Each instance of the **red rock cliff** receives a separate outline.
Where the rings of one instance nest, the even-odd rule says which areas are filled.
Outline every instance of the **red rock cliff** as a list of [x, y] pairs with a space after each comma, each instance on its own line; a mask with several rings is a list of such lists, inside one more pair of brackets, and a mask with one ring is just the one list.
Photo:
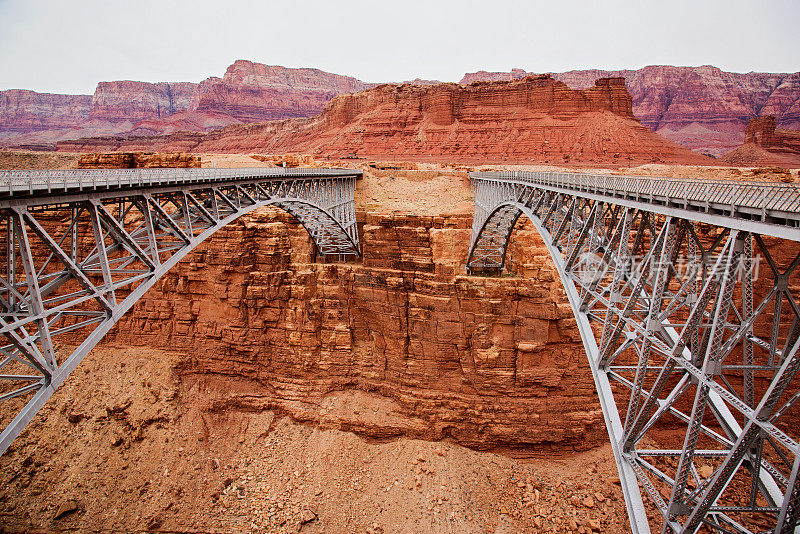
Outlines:
[[165, 118], [178, 112], [188, 110], [191, 104], [196, 84], [188, 82], [170, 83], [165, 82], [153, 83], [134, 81], [99, 82], [92, 99], [90, 118], [101, 119], [115, 122], [136, 121], [146, 119]]
[[[784, 128], [800, 129], [800, 73], [730, 73], [711, 66], [691, 67], [649, 66], [636, 70], [578, 70], [552, 74], [554, 78], [574, 88], [590, 87], [598, 77], [618, 76], [624, 77], [633, 100], [633, 112], [644, 124], [665, 137], [691, 148], [719, 155], [743, 142], [745, 124], [752, 116], [770, 114], [776, 116], [778, 125]], [[510, 72], [479, 72], [466, 74], [460, 83], [482, 80], [509, 80], [521, 78], [530, 74], [520, 69], [514, 69]]]
[[[112, 337], [121, 342], [165, 347], [188, 352], [180, 373], [211, 384], [230, 379], [239, 384], [234, 401], [241, 407], [282, 410], [296, 418], [381, 438], [403, 435], [431, 439], [447, 438], [475, 447], [558, 448], [585, 449], [606, 439], [602, 416], [571, 313], [543, 245], [527, 247], [529, 278], [483, 278], [462, 275], [470, 229], [470, 216], [367, 215], [363, 229], [364, 265], [314, 264], [307, 233], [296, 223], [274, 211], [255, 215], [223, 229], [164, 278], [119, 324]], [[351, 390], [372, 398], [382, 417], [370, 417], [337, 407]]]
[[0, 137], [23, 133], [54, 129], [63, 129], [75, 127], [88, 119], [91, 101], [91, 95], [74, 95], [39, 93], [34, 91], [13, 89], [0, 92]]
[[241, 122], [253, 122], [292, 117], [311, 117], [321, 112], [330, 99], [339, 94], [363, 89], [368, 86], [357, 79], [308, 68], [295, 69], [238, 60], [228, 68], [223, 78], [211, 77], [198, 84], [189, 82], [154, 83], [135, 81], [111, 81], [99, 83], [93, 96], [79, 95], [51, 95], [18, 90], [0, 92], [0, 139], [8, 137], [10, 143], [48, 142], [104, 135], [161, 135], [180, 130], [206, 131]]
[[[295, 151], [335, 157], [350, 154], [387, 159], [412, 159], [426, 161], [502, 162], [641, 162], [664, 161], [687, 163], [709, 163], [707, 159], [658, 136], [635, 120], [631, 108], [631, 99], [621, 78], [599, 79], [591, 89], [574, 90], [546, 75], [509, 82], [478, 83], [467, 86], [452, 84], [428, 86], [386, 84], [360, 93], [341, 95], [332, 100], [323, 114], [312, 119], [239, 126], [233, 126], [195, 138], [197, 144], [189, 146], [185, 137], [153, 139], [153, 149], [210, 152], [264, 151], [277, 153]], [[68, 149], [82, 149], [73, 143]]]
[[291, 117], [310, 117], [319, 114], [331, 98], [342, 93], [359, 91], [365, 88], [365, 84], [354, 78], [330, 73], [315, 69], [290, 69], [278, 66], [270, 66], [243, 60], [238, 60], [227, 69], [223, 78], [210, 77], [199, 84], [193, 98], [192, 110], [224, 113], [243, 122], [254, 122]]

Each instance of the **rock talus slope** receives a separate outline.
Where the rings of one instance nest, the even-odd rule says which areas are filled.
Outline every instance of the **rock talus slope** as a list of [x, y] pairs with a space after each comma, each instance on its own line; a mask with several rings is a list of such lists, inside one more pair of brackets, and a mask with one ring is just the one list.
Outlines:
[[776, 120], [774, 116], [765, 116], [751, 119], [747, 125], [745, 133], [745, 143], [741, 146], [726, 154], [721, 159], [727, 163], [735, 165], [775, 165], [789, 167], [795, 167], [800, 166], [800, 131], [779, 129], [776, 128]]

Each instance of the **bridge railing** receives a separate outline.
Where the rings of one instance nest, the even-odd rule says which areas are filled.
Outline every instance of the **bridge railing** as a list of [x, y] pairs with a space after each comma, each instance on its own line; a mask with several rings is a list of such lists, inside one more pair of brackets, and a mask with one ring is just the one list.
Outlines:
[[0, 195], [29, 194], [40, 191], [48, 191], [94, 189], [114, 187], [142, 187], [180, 183], [210, 182], [254, 178], [291, 178], [328, 176], [332, 177], [361, 175], [361, 170], [338, 169], [277, 168], [249, 168], [221, 169], [174, 168], [166, 169], [93, 169], [61, 170], [20, 170], [0, 171]]
[[650, 202], [656, 201], [676, 205], [716, 205], [729, 207], [735, 211], [757, 211], [763, 214], [778, 212], [796, 219], [800, 210], [800, 189], [797, 185], [767, 182], [692, 180], [663, 177], [649, 177], [550, 172], [504, 171], [500, 172], [479, 172], [471, 173], [472, 178], [529, 183]]

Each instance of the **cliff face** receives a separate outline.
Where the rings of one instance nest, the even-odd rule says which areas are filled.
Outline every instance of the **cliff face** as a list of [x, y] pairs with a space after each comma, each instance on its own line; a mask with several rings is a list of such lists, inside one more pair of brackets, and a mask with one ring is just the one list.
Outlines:
[[179, 112], [188, 110], [191, 104], [196, 84], [188, 82], [170, 83], [153, 83], [134, 81], [99, 82], [92, 99], [90, 118], [116, 122], [134, 122], [139, 120], [165, 118]]
[[357, 79], [308, 68], [294, 69], [239, 60], [228, 68], [223, 78], [211, 77], [201, 82], [154, 83], [135, 81], [111, 81], [99, 83], [93, 96], [79, 95], [53, 95], [17, 90], [0, 92], [0, 138], [8, 138], [10, 143], [42, 143], [104, 135], [164, 135], [180, 130], [207, 131], [242, 122], [253, 122], [294, 117], [311, 117], [322, 111], [329, 100], [340, 93], [362, 90], [368, 86]]
[[261, 64], [246, 60], [237, 60], [227, 68], [222, 82], [227, 84], [263, 88], [274, 88], [304, 91], [313, 91], [336, 94], [360, 91], [366, 88], [366, 84], [352, 77], [335, 74], [312, 68], [290, 68]]
[[192, 110], [224, 113], [242, 122], [253, 122], [292, 117], [311, 117], [321, 112], [329, 100], [338, 94], [363, 90], [367, 86], [354, 78], [329, 73], [316, 69], [291, 69], [238, 60], [228, 68], [223, 78], [209, 78], [200, 83], [193, 97]]
[[[800, 73], [730, 73], [711, 66], [693, 67], [649, 66], [636, 70], [605, 71], [601, 70], [579, 70], [552, 74], [554, 78], [574, 88], [590, 87], [597, 78], [612, 76], [624, 77], [633, 102], [633, 113], [642, 123], [667, 138], [693, 149], [718, 155], [743, 143], [745, 124], [751, 117], [768, 114], [775, 115], [780, 127], [800, 130]], [[460, 83], [467, 83], [480, 80], [505, 80], [521, 78], [530, 74], [518, 68], [509, 72], [479, 72], [466, 74]]]
[[360, 93], [341, 95], [333, 99], [322, 114], [313, 118], [259, 124], [237, 125], [203, 135], [123, 140], [88, 140], [59, 145], [62, 150], [97, 150], [99, 146], [128, 150], [173, 150], [203, 152], [299, 152], [336, 157], [353, 154], [384, 159], [413, 159], [421, 161], [476, 162], [651, 162], [706, 163], [710, 160], [661, 138], [639, 123], [632, 114], [631, 99], [621, 78], [599, 79], [591, 89], [574, 90], [548, 76], [539, 76], [511, 82], [478, 83], [467, 86], [444, 84], [432, 86], [404, 85], [383, 85]]
[[16, 134], [43, 130], [72, 128], [77, 126], [88, 118], [90, 109], [91, 95], [72, 95], [41, 93], [25, 90], [14, 90], [0, 91], [0, 138]]
[[454, 84], [445, 84], [429, 87], [410, 85], [383, 85], [364, 93], [345, 95], [332, 101], [325, 114], [327, 126], [334, 128], [342, 127], [353, 121], [359, 114], [377, 109], [385, 109], [419, 122], [427, 120], [440, 125], [450, 125], [460, 120], [491, 117], [501, 119], [512, 111], [522, 111], [528, 113], [542, 113], [565, 119], [585, 112], [599, 112], [608, 111], [625, 118], [634, 119], [631, 107], [631, 99], [624, 86], [624, 80], [617, 78], [598, 79], [595, 86], [584, 91], [575, 91], [547, 76], [539, 76], [508, 83], [480, 83], [465, 87]]
[[[300, 226], [276, 211], [267, 211], [220, 230], [203, 248], [188, 257], [124, 317], [110, 339], [127, 344], [144, 344], [187, 352], [178, 374], [204, 388], [216, 386], [241, 408], [278, 410], [325, 427], [345, 429], [376, 438], [407, 436], [429, 439], [446, 438], [481, 449], [494, 447], [584, 449], [605, 440], [603, 420], [572, 316], [543, 246], [525, 247], [529, 278], [482, 278], [461, 275], [469, 241], [470, 216], [365, 215], [363, 231], [364, 264], [314, 264], [308, 236]], [[349, 394], [370, 397], [368, 412], [345, 408]], [[229, 390], [226, 381], [238, 386]]]

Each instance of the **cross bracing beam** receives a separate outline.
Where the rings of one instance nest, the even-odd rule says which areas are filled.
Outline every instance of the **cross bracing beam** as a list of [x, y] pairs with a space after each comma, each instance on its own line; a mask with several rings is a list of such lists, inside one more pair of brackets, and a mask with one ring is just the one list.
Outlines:
[[[293, 215], [309, 233], [319, 252], [327, 255], [360, 256], [354, 205], [355, 181], [362, 171], [333, 169], [254, 169], [208, 170], [202, 169], [0, 172], [0, 215], [5, 233], [0, 234], [4, 252], [0, 264], [0, 352], [0, 401], [4, 401], [0, 451], [1, 455], [71, 372], [134, 303], [183, 257], [220, 228], [258, 207], [275, 206]], [[62, 355], [52, 338], [66, 333], [77, 346], [69, 355]]]
[[468, 269], [472, 272], [503, 269], [510, 240], [519, 216], [524, 215], [534, 224], [551, 255], [576, 319], [605, 418], [633, 533], [699, 531], [800, 533], [800, 460], [800, 307], [797, 302], [800, 289], [800, 189], [793, 185], [728, 182], [700, 182], [574, 174], [568, 173], [471, 173], [475, 205]]

